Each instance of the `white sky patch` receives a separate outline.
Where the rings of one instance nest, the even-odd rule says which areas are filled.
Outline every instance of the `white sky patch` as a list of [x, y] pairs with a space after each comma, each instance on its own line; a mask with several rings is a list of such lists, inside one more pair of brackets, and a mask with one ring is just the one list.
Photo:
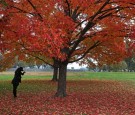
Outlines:
[[13, 0], [13, 2], [18, 3], [22, 0]]
[[1, 20], [4, 16], [4, 14], [0, 14], [0, 18]]
[[101, 25], [97, 25], [96, 28], [98, 31], [102, 31], [103, 27], [102, 29]]
[[132, 19], [130, 20], [131, 24], [135, 24], [135, 19]]
[[27, 17], [32, 18], [33, 18], [33, 15], [31, 14], [26, 14]]
[[73, 62], [75, 63], [68, 64], [67, 69], [75, 69], [86, 68], [87, 66], [88, 65], [83, 65], [81, 66], [77, 63]]
[[32, 32], [31, 35], [34, 36], [36, 35], [35, 32]]

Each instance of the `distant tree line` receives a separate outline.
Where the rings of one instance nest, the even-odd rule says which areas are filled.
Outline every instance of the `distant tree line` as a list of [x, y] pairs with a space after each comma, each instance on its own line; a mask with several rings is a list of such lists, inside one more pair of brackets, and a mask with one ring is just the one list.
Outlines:
[[[112, 72], [110, 71], [115, 72], [135, 72], [135, 58], [131, 57], [127, 58], [124, 60], [118, 63], [109, 65], [110, 64], [104, 64], [101, 66], [100, 67], [98, 66], [90, 67], [92, 66], [86, 67], [89, 68], [87, 69], [91, 71], [106, 72], [104, 71]], [[48, 67], [48, 65], [43, 63], [29, 62], [21, 61], [17, 61], [13, 66], [13, 68], [15, 68], [19, 66], [33, 68], [36, 66], [39, 70], [41, 66], [44, 68]]]
[[127, 72], [135, 72], [135, 58], [131, 57], [127, 58], [124, 60], [118, 63], [109, 65], [107, 64], [103, 64], [102, 66], [98, 67], [99, 66], [92, 67], [88, 67], [89, 70], [97, 71], [101, 71], [99, 72], [104, 71], [102, 72], [106, 71], [111, 72], [111, 71], [114, 72], [120, 72], [118, 71]]

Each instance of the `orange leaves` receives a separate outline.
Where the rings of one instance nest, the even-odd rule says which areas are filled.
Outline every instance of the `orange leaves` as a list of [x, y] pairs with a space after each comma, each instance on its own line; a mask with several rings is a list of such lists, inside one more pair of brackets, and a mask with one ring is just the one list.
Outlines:
[[89, 9], [89, 8], [94, 2], [94, 0], [71, 0], [68, 2], [72, 5], [71, 6], [73, 9], [77, 7], [78, 7], [82, 8], [80, 9], [84, 11], [85, 9]]
[[14, 58], [16, 54], [12, 53], [7, 51], [6, 53], [5, 51], [3, 55], [1, 52], [0, 66], [0, 71], [4, 71], [9, 68], [12, 67], [13, 64], [15, 60], [14, 59]]
[[[69, 60], [76, 55], [77, 58], [85, 54], [87, 58], [91, 56], [94, 57], [98, 57], [99, 51], [102, 55], [102, 59], [104, 57], [103, 54], [109, 55], [112, 52], [118, 54], [118, 50], [121, 53], [120, 58], [125, 55], [125, 51], [124, 38], [129, 32], [130, 27], [127, 26], [127, 22], [131, 19], [133, 19], [134, 8], [130, 1], [124, 0], [123, 2], [120, 0], [111, 0], [107, 2], [106, 0], [99, 1], [91, 0], [69, 0], [65, 1], [59, 0], [50, 0], [46, 1], [38, 0], [26, 0], [15, 2], [6, 0], [7, 4], [10, 6], [1, 11], [5, 14], [2, 20], [7, 19], [0, 24], [3, 26], [2, 33], [4, 39], [13, 44], [10, 46], [16, 47], [15, 44], [19, 43], [20, 49], [22, 45], [22, 47], [30, 52], [38, 52], [50, 58], [56, 58], [62, 60], [66, 58], [71, 58]], [[97, 42], [97, 41], [101, 43], [99, 47], [94, 49], [94, 47], [91, 51], [87, 51], [93, 44]], [[67, 54], [63, 53], [63, 48], [67, 48], [71, 50], [71, 54]], [[3, 25], [6, 24], [6, 26]]]

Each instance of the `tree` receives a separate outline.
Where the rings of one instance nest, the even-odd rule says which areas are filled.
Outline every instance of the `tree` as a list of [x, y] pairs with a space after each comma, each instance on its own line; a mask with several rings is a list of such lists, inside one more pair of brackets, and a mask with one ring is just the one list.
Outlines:
[[[3, 15], [2, 20], [8, 17], [9, 22], [6, 27], [3, 27], [1, 38], [2, 42], [8, 50], [12, 51], [18, 48], [25, 51], [27, 53], [31, 53], [35, 52], [48, 58], [56, 60], [59, 68], [59, 73], [58, 88], [55, 96], [60, 97], [66, 96], [66, 79], [67, 67], [68, 63], [80, 61], [80, 65], [82, 63], [88, 64], [90, 59], [96, 60], [98, 65], [102, 65], [105, 62], [109, 64], [118, 62], [125, 58], [126, 54], [126, 47], [124, 39], [132, 30], [129, 24], [127, 26], [127, 22], [134, 17], [134, 2], [131, 0], [50, 0], [46, 1], [40, 0], [11, 1], [5, 0], [6, 6], [5, 4], [2, 11]], [[11, 44], [12, 48], [8, 45], [5, 45], [7, 41]]]
[[123, 61], [119, 62], [120, 63], [110, 65], [111, 70], [115, 72], [120, 71], [126, 70], [127, 69], [127, 65], [125, 61]]
[[[127, 63], [127, 68], [129, 73], [130, 72], [135, 70], [135, 40], [134, 39], [126, 39], [126, 48], [127, 48], [127, 52], [129, 56], [127, 58], [125, 58], [125, 61]], [[133, 27], [134, 33], [133, 33], [130, 35], [130, 38], [134, 38], [135, 35], [135, 29]], [[134, 27], [134, 26], [133, 26]]]
[[127, 63], [127, 68], [128, 72], [130, 72], [135, 71], [135, 64], [134, 57], [129, 57], [125, 59], [126, 65]]

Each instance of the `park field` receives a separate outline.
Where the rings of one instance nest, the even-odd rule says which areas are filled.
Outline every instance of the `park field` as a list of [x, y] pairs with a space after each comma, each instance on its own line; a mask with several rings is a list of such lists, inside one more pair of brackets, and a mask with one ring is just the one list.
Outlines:
[[15, 72], [1, 72], [0, 75], [0, 115], [135, 115], [135, 73], [130, 72], [130, 73], [126, 72], [122, 73], [123, 72], [68, 72], [67, 77], [67, 92], [68, 96], [64, 98], [54, 98], [53, 96], [57, 89], [57, 82], [52, 82], [51, 80], [52, 76], [52, 72], [28, 72], [23, 76], [22, 81], [18, 88], [18, 96], [15, 100], [12, 95], [12, 86], [11, 81]]
[[[135, 72], [67, 72], [67, 80], [115, 80], [118, 81], [116, 80], [120, 81], [118, 80], [123, 81], [131, 81], [135, 82]], [[35, 79], [42, 80], [51, 80], [53, 73], [51, 72], [26, 72], [26, 74], [24, 75], [22, 80], [37, 80]], [[0, 80], [2, 80], [7, 81], [12, 79], [14, 75], [14, 72], [0, 72]]]

